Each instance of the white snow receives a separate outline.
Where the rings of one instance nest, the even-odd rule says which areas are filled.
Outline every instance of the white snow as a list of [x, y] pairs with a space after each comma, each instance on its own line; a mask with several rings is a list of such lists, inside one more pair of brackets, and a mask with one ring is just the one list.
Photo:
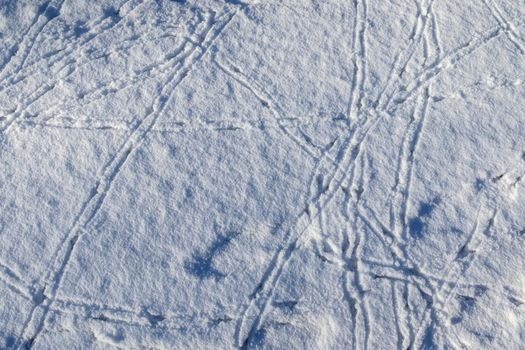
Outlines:
[[525, 330], [525, 0], [288, 0], [284, 1], [190, 0], [0, 0], [0, 349], [393, 349], [524, 349]]

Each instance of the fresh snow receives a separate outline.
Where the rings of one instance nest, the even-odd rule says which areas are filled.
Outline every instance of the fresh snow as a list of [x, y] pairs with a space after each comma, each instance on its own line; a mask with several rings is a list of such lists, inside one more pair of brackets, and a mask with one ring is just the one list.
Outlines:
[[525, 0], [327, 0], [241, 1], [184, 0], [0, 0], [0, 349], [525, 349]]

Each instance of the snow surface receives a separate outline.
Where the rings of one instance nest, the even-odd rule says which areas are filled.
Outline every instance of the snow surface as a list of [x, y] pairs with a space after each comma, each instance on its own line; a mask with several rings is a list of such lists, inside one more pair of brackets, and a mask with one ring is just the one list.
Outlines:
[[0, 349], [222, 349], [245, 348], [296, 349], [405, 349], [410, 348], [525, 349], [525, 334], [525, 0], [288, 0], [284, 1], [138, 0], [0, 0]]

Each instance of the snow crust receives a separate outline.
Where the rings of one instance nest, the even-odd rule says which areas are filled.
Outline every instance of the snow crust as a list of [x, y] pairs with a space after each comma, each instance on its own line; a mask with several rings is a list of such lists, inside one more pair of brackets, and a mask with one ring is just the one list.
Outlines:
[[137, 0], [0, 0], [0, 349], [438, 349], [524, 349], [525, 334], [525, 0], [289, 0], [285, 1]]

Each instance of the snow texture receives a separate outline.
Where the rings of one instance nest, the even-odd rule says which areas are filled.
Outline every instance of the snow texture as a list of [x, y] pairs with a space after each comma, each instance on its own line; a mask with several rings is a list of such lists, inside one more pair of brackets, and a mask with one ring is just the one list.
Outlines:
[[525, 0], [303, 0], [263, 1], [234, 0], [0, 0], [0, 349], [525, 349]]

